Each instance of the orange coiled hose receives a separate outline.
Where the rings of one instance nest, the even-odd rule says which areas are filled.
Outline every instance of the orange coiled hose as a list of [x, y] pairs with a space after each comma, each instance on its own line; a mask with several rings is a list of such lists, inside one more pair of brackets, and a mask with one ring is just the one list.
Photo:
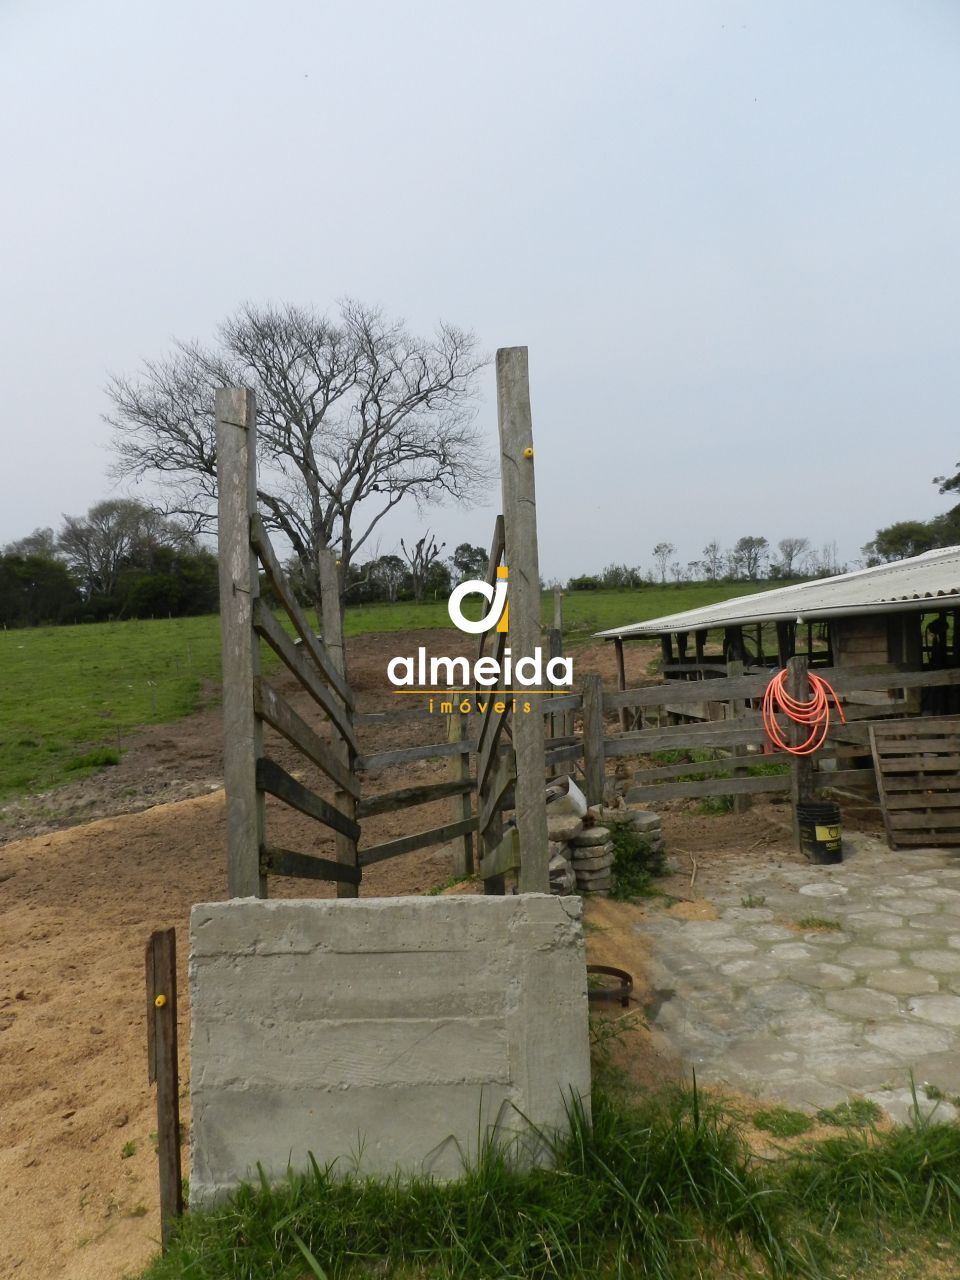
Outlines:
[[[784, 685], [787, 672], [782, 669], [772, 677], [765, 691], [762, 706], [763, 725], [768, 737], [777, 749], [798, 756], [811, 755], [820, 749], [826, 739], [830, 722], [830, 699], [832, 699], [841, 722], [846, 723], [836, 692], [828, 683], [813, 672], [807, 673], [812, 696], [809, 701], [798, 701], [786, 692]], [[799, 745], [789, 745], [776, 719], [779, 712], [795, 723], [811, 727], [808, 737]]]

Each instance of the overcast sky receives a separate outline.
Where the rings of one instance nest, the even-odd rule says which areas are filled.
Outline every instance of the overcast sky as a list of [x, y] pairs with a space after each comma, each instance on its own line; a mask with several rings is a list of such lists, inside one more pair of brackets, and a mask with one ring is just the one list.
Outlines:
[[[947, 509], [930, 479], [960, 461], [960, 249], [957, 144], [960, 98], [960, 7], [955, 0], [634, 0], [630, 3], [325, 3], [321, 0], [162, 0], [0, 0], [3, 291], [0, 544], [86, 508], [112, 491], [104, 380], [168, 349], [173, 338], [210, 338], [218, 321], [244, 300], [311, 303], [324, 310], [349, 293], [427, 332], [442, 318], [477, 331], [484, 346], [529, 345], [543, 574], [564, 578], [614, 561], [651, 566], [653, 544], [666, 538], [690, 561], [713, 536], [727, 546], [742, 534], [834, 540], [848, 560], [880, 525]], [[426, 520], [445, 540], [488, 543], [497, 494], [484, 507], [432, 511]], [[412, 508], [386, 529], [380, 550], [425, 527]], [[495, 401], [490, 370], [480, 419], [495, 444]]]

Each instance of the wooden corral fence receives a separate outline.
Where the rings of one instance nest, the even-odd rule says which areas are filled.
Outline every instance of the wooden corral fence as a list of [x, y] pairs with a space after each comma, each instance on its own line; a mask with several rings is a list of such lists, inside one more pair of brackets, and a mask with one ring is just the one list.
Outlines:
[[[547, 891], [549, 884], [545, 798], [545, 714], [549, 713], [547, 692], [520, 690], [531, 713], [512, 716], [513, 692], [500, 685], [489, 690], [435, 691], [456, 702], [442, 741], [367, 752], [360, 746], [363, 729], [380, 724], [426, 721], [423, 707], [361, 712], [347, 677], [336, 561], [331, 551], [321, 556], [322, 640], [316, 635], [286, 579], [256, 505], [256, 402], [251, 390], [228, 388], [217, 393], [220, 574], [228, 850], [228, 889], [231, 896], [266, 896], [268, 874], [336, 882], [338, 896], [357, 896], [364, 867], [413, 851], [458, 840], [454, 869], [463, 874], [480, 873], [487, 892], [506, 892], [505, 873], [515, 873], [520, 891]], [[498, 411], [504, 514], [497, 519], [489, 570], [492, 585], [501, 566], [509, 573], [508, 630], [496, 632], [494, 656], [501, 662], [508, 645], [515, 655], [531, 653], [540, 642], [540, 592], [531, 418], [526, 348], [508, 348], [497, 352]], [[265, 797], [270, 795], [335, 833], [335, 859], [277, 846], [267, 829]], [[363, 819], [445, 800], [458, 806], [455, 819], [369, 846], [363, 843]], [[320, 736], [261, 672], [260, 642], [264, 641], [325, 715], [333, 740]], [[334, 799], [322, 797], [264, 752], [264, 724], [276, 731], [331, 782]], [[368, 793], [365, 783], [409, 762], [447, 759], [451, 774], [447, 780]], [[260, 596], [261, 569], [291, 628], [284, 626]], [[458, 711], [465, 698], [484, 706], [484, 715]], [[508, 803], [513, 814], [507, 831], [502, 818]]]

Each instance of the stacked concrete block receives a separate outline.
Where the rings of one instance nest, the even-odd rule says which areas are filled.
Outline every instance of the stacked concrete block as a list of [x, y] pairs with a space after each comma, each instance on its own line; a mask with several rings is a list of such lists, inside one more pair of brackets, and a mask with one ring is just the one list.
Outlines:
[[573, 866], [571, 848], [565, 843], [551, 841], [549, 845], [550, 858], [549, 863], [549, 881], [551, 894], [559, 896], [566, 896], [576, 892], [576, 876]]
[[573, 861], [573, 853], [571, 842], [584, 828], [583, 820], [574, 814], [550, 815], [548, 810], [547, 820], [550, 858], [549, 864], [550, 884], [550, 892], [561, 897], [577, 893], [577, 884]]
[[609, 828], [601, 825], [588, 826], [573, 839], [573, 862], [578, 892], [582, 894], [608, 894], [612, 886], [613, 849]]
[[631, 808], [608, 808], [597, 810], [597, 819], [609, 825], [616, 823], [629, 826], [639, 834], [645, 837], [652, 852], [662, 852], [664, 848], [664, 840], [660, 815], [649, 811]]
[[[586, 808], [584, 801], [578, 812], [571, 812], [569, 803], [548, 804], [547, 819], [549, 846], [550, 892], [561, 897], [573, 893], [607, 895], [613, 886], [614, 852], [610, 829], [615, 825], [629, 826], [646, 839], [652, 852], [662, 852], [664, 844], [659, 814], [626, 806], [622, 794], [608, 797], [607, 802]], [[562, 787], [553, 787], [557, 795], [565, 794]], [[571, 790], [583, 801], [579, 792], [571, 783]]]

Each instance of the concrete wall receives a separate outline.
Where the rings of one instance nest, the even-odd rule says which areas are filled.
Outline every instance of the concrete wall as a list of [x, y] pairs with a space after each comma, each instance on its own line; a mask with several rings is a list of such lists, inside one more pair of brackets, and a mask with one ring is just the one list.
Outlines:
[[[588, 1100], [590, 1086], [585, 963], [580, 899], [531, 894], [514, 896], [270, 901], [243, 899], [194, 906], [191, 919], [192, 1099], [191, 1204], [212, 1203], [261, 1164], [273, 1179], [307, 1164], [310, 1151], [319, 1162], [366, 1173], [419, 1172], [454, 1178], [476, 1153], [478, 1132], [513, 1140], [527, 1129], [519, 1113], [547, 1131], [565, 1128], [565, 1101], [573, 1091]], [[526, 1131], [526, 1159], [543, 1156]]]

